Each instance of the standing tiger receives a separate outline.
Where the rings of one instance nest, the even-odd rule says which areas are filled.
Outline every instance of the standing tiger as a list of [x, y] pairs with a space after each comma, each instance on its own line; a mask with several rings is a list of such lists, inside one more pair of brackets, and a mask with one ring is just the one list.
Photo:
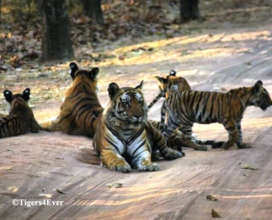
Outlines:
[[197, 91], [189, 90], [180, 92], [178, 88], [170, 79], [158, 78], [162, 88], [166, 88], [165, 103], [165, 107], [167, 112], [166, 127], [166, 135], [170, 135], [177, 127], [186, 135], [191, 136], [193, 123], [197, 122], [198, 123], [207, 124], [217, 122], [223, 124], [229, 135], [228, 141], [222, 145], [226, 149], [236, 145], [240, 148], [249, 147], [242, 142], [241, 122], [245, 109], [249, 106], [255, 106], [259, 107], [263, 110], [265, 110], [272, 105], [272, 102], [268, 92], [263, 86], [262, 80], [257, 81], [253, 87], [244, 87], [233, 89], [226, 93], [203, 91]]
[[[156, 122], [152, 122], [154, 126], [164, 133], [166, 137], [168, 146], [175, 149], [181, 150], [181, 146], [189, 147], [198, 150], [208, 151], [208, 147], [207, 144], [211, 144], [215, 145], [218, 143], [211, 142], [209, 141], [203, 142], [195, 139], [182, 133], [182, 131], [177, 128], [178, 129], [171, 129], [171, 132], [165, 132], [165, 120], [167, 112], [166, 109], [165, 102], [163, 102], [163, 105], [161, 109], [161, 121], [160, 123]], [[166, 78], [156, 76], [156, 78], [159, 82], [163, 82], [159, 84], [160, 90], [160, 92], [148, 106], [148, 108], [150, 108], [161, 98], [165, 97], [166, 93], [166, 91], [174, 89], [180, 92], [188, 90], [192, 90], [189, 84], [185, 78], [176, 76], [176, 72], [175, 70], [171, 70], [169, 74]]]
[[5, 116], [1, 115], [0, 120], [0, 138], [15, 136], [31, 132], [35, 133], [42, 129], [41, 128], [37, 122], [34, 117], [34, 115], [31, 109], [28, 105], [27, 103], [30, 98], [30, 89], [26, 88], [23, 92], [22, 94], [14, 94], [9, 90], [5, 90], [3, 93], [6, 100], [9, 103], [10, 107], [9, 115]]
[[115, 83], [111, 83], [108, 88], [108, 93], [110, 98], [110, 102], [108, 106], [104, 111], [100, 121], [99, 122], [93, 143], [94, 147], [97, 151], [104, 165], [109, 169], [124, 172], [130, 172], [132, 168], [134, 168], [140, 171], [155, 171], [159, 169], [158, 164], [152, 163], [151, 158], [153, 151], [159, 150], [162, 156], [166, 159], [175, 159], [183, 156], [184, 154], [175, 150], [168, 148], [165, 140], [159, 130], [155, 129], [151, 123], [147, 121], [147, 108], [142, 91], [142, 83], [134, 88], [130, 87], [119, 88], [119, 86]]
[[46, 123], [42, 126], [47, 130], [52, 131], [61, 131], [68, 134], [77, 135], [82, 135], [90, 137], [93, 137], [96, 129], [97, 123], [101, 114], [103, 110], [102, 106], [101, 106], [96, 93], [97, 87], [97, 77], [99, 70], [98, 68], [92, 68], [90, 71], [86, 70], [79, 69], [76, 63], [70, 63], [70, 74], [73, 80], [72, 86], [68, 90], [64, 102], [61, 106], [60, 113], [55, 121], [50, 123]]

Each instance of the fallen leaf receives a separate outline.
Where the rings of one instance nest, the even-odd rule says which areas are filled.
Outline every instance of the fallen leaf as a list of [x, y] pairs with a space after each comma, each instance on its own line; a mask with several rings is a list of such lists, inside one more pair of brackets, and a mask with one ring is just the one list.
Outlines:
[[241, 169], [242, 169], [255, 170], [253, 171], [258, 170], [258, 168], [252, 167], [246, 164], [242, 165], [241, 164]]
[[57, 192], [61, 194], [65, 194], [66, 193], [58, 189], [56, 189], [56, 193]]
[[39, 196], [47, 198], [52, 198], [52, 194], [50, 194], [40, 193]]
[[106, 185], [108, 186], [106, 187], [113, 188], [120, 188], [124, 185], [121, 183], [111, 183]]
[[2, 166], [1, 168], [0, 166], [0, 170], [8, 170], [12, 169], [13, 166]]
[[218, 201], [218, 200], [215, 196], [211, 195], [207, 195], [206, 198], [207, 200], [214, 201]]
[[214, 218], [221, 218], [221, 216], [218, 212], [213, 209], [211, 211], [211, 216]]

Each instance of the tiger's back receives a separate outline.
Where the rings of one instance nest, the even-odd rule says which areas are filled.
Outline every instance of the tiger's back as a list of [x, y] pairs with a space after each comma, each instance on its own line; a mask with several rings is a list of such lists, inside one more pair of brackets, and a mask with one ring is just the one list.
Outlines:
[[9, 115], [0, 117], [0, 138], [15, 136], [31, 132], [35, 133], [42, 129], [41, 128], [38, 123], [35, 119], [34, 115], [30, 107], [28, 106], [27, 101], [29, 100], [30, 90], [28, 88], [24, 90], [23, 94], [17, 94], [13, 95], [11, 91], [7, 90], [4, 91], [4, 95], [7, 101], [9, 102], [10, 106], [10, 110]]
[[67, 90], [66, 94], [66, 98], [61, 106], [60, 113], [56, 120], [51, 123], [47, 124], [45, 122], [44, 126], [47, 130], [54, 131], [61, 131], [68, 134], [77, 135], [82, 135], [90, 137], [93, 137], [95, 130], [103, 109], [98, 99], [96, 91], [96, 86], [97, 82], [96, 78], [99, 71], [99, 68], [94, 68], [89, 71], [79, 69], [75, 63], [70, 63], [71, 72], [71, 76], [73, 80], [71, 87]]

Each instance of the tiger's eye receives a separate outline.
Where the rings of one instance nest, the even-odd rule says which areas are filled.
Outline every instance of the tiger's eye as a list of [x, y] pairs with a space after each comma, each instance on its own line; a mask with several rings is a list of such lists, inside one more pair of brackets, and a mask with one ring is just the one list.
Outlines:
[[141, 94], [140, 93], [136, 93], [135, 95], [136, 99], [140, 102], [143, 102], [143, 98]]
[[130, 102], [130, 96], [126, 93], [124, 93], [120, 98], [122, 103], [127, 104]]

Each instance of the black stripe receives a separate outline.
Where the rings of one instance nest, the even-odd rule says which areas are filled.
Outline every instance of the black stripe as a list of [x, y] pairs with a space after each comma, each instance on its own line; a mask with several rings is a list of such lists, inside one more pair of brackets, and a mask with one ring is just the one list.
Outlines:
[[141, 134], [144, 130], [144, 125], [142, 128], [138, 130], [136, 134], [129, 139], [130, 140], [126, 141], [125, 140], [126, 144], [129, 144], [134, 141], [137, 137], [141, 135]]
[[211, 106], [210, 112], [208, 116], [208, 120], [211, 121], [213, 121], [213, 116], [212, 118], [213, 114], [214, 106], [216, 105], [215, 100], [217, 97], [217, 93], [212, 93], [214, 94], [210, 94], [212, 95]]
[[136, 149], [132, 154], [131, 156], [135, 156], [134, 155], [146, 142], [146, 140], [143, 140], [142, 142]]
[[108, 141], [117, 151], [121, 156], [121, 151], [120, 153], [118, 146], [115, 145], [115, 143], [113, 143], [106, 135], [105, 139], [106, 137], [106, 141]]
[[60, 124], [63, 120], [65, 120], [71, 116], [72, 114], [72, 112], [70, 112], [70, 113], [66, 115], [66, 116], [61, 118], [58, 123]]
[[198, 98], [197, 102], [198, 101], [197, 105], [196, 106], [194, 118], [196, 120], [195, 118], [199, 110], [199, 106], [201, 101], [202, 101], [203, 92], [196, 92], [199, 94]]
[[144, 152], [147, 150], [143, 149], [145, 150], [141, 151], [134, 156], [134, 158], [136, 158]]

